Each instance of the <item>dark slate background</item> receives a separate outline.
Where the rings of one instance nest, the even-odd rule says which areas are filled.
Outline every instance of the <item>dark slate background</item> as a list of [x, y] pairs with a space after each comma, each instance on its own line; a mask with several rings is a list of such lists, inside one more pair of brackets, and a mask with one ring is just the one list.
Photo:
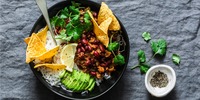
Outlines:
[[[131, 49], [130, 50], [130, 57], [128, 66], [124, 75], [117, 85], [111, 90], [98, 99], [123, 100], [141, 100], [158, 99], [151, 96], [145, 88], [144, 79], [144, 75], [140, 75], [139, 69], [131, 70], [129, 68], [137, 63], [137, 57], [136, 52], [140, 49], [145, 50], [148, 59], [152, 54], [151, 50], [149, 47], [149, 43], [144, 42], [141, 36], [141, 32], [147, 31], [151, 33], [153, 39], [163, 38], [167, 40], [168, 46], [167, 54], [163, 60], [155, 59], [151, 61], [151, 65], [160, 64], [166, 64], [172, 66], [177, 75], [177, 79], [176, 86], [170, 94], [160, 99], [169, 100], [200, 100], [200, 0], [97, 0], [96, 2], [105, 1], [122, 22], [126, 28], [129, 36]], [[28, 36], [33, 25], [41, 13], [37, 7], [34, 0], [0, 0], [0, 100], [10, 100], [8, 99], [16, 100], [22, 99], [29, 100], [58, 100], [63, 99], [49, 90], [42, 84], [35, 77], [27, 64], [25, 64], [25, 51], [26, 45], [23, 41], [24, 38]], [[179, 67], [173, 64], [171, 60], [172, 53], [178, 53], [181, 57], [181, 63]], [[47, 0], [48, 6], [49, 7], [62, 0]]]

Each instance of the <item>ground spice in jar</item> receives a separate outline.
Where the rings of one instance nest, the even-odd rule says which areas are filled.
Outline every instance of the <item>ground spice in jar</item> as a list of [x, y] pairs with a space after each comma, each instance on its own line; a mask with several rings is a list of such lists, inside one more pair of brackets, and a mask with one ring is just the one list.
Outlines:
[[160, 71], [156, 72], [155, 73], [150, 81], [150, 83], [152, 86], [153, 87], [160, 87], [158, 88], [166, 87], [168, 83], [168, 78], [166, 74]]

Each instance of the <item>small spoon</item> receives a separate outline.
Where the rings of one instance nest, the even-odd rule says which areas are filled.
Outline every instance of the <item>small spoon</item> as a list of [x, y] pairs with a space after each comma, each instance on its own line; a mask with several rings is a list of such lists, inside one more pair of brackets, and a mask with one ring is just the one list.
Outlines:
[[57, 44], [55, 38], [55, 36], [50, 23], [49, 16], [47, 10], [46, 0], [36, 0], [36, 2], [42, 13], [44, 17], [50, 31], [51, 35], [52, 38], [55, 44], [56, 46]]

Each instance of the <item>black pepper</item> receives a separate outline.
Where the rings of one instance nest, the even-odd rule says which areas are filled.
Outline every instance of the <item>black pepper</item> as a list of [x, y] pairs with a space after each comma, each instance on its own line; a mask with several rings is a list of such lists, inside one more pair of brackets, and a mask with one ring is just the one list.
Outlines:
[[150, 83], [152, 86], [153, 87], [160, 87], [158, 88], [166, 87], [168, 83], [168, 79], [167, 75], [159, 70], [160, 71], [156, 72], [155, 73], [150, 81]]

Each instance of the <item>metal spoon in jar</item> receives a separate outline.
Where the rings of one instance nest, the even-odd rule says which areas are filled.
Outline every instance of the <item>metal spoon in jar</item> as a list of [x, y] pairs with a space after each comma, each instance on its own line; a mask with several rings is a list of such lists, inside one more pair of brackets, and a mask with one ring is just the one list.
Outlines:
[[46, 0], [36, 0], [36, 2], [42, 13], [44, 17], [50, 31], [52, 39], [53, 39], [55, 45], [57, 45], [55, 38], [55, 36], [51, 26], [48, 13], [47, 9]]

